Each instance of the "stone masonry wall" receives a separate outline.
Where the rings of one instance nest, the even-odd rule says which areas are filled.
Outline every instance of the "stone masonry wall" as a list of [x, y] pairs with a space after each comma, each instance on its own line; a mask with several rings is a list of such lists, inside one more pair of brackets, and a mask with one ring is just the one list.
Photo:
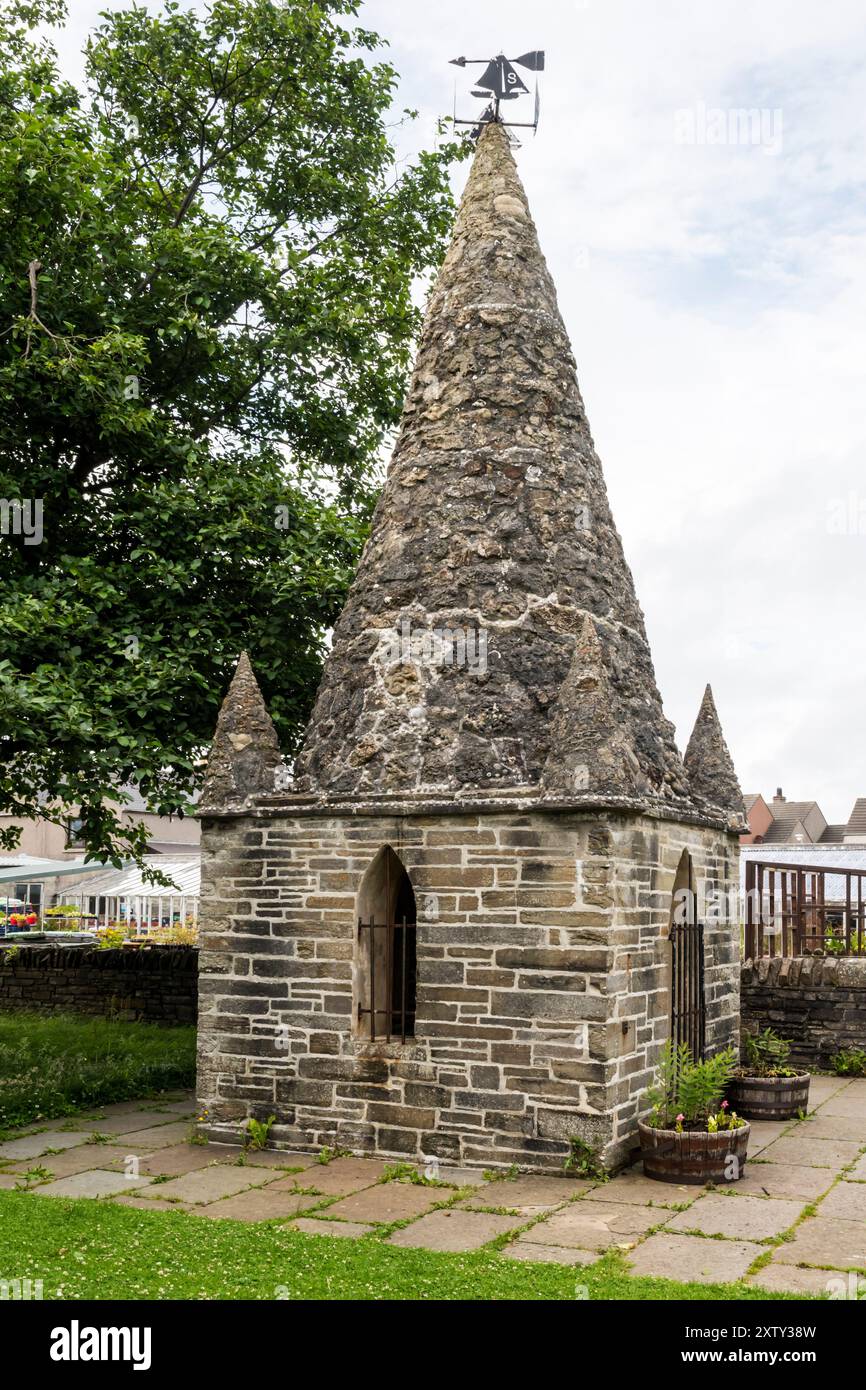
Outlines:
[[838, 1050], [855, 1047], [866, 1048], [866, 959], [813, 957], [763, 959], [745, 962], [742, 967], [742, 1022], [744, 1030], [755, 1031], [770, 1027], [793, 1042], [792, 1058], [795, 1062], [811, 1068], [828, 1068]]
[[[684, 847], [693, 853], [697, 877], [731, 888], [737, 877], [737, 841], [716, 831], [623, 814], [502, 812], [473, 815], [332, 818], [247, 815], [204, 821], [198, 1091], [211, 1137], [235, 1142], [245, 1117], [275, 1115], [274, 1141], [303, 1149], [338, 1144], [357, 1151], [479, 1165], [558, 1170], [574, 1134], [599, 1147], [612, 1166], [622, 1161], [634, 1143], [641, 1098], [669, 1028], [669, 946], [666, 940], [674, 876]], [[385, 843], [400, 856], [412, 881], [418, 908], [418, 1011], [415, 1038], [401, 1046], [355, 1036], [353, 984], [358, 889], [365, 871]], [[739, 976], [736, 933], [722, 927], [706, 933], [708, 1042], [719, 1047], [736, 1036]]]
[[113, 949], [99, 950], [73, 946], [58, 947], [23, 946], [13, 954], [9, 948], [0, 948], [0, 1012], [27, 1010], [61, 1011], [169, 1024], [193, 1024], [197, 1018], [197, 949], [181, 947], [153, 947], [146, 950]]

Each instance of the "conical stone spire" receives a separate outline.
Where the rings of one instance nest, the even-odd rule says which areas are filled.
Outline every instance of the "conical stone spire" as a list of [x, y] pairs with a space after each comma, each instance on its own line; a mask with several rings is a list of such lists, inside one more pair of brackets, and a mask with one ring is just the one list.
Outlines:
[[588, 792], [595, 795], [634, 798], [646, 794], [649, 789], [627, 730], [617, 722], [614, 712], [615, 704], [602, 649], [591, 617], [586, 615], [576, 644], [571, 667], [563, 683], [551, 717], [550, 750], [542, 774], [542, 790], [553, 796], [567, 796], [576, 792]]
[[731, 755], [724, 739], [710, 684], [707, 684], [695, 724], [686, 751], [684, 761], [693, 795], [741, 820], [743, 815], [743, 798]]
[[322, 795], [434, 794], [456, 797], [471, 791], [539, 790], [542, 770], [555, 755], [562, 720], [552, 717], [587, 615], [592, 614], [609, 682], [609, 717], [637, 758], [636, 780], [653, 798], [685, 800], [689, 791], [671, 727], [663, 714], [641, 612], [610, 508], [576, 379], [574, 360], [505, 131], [493, 122], [482, 131], [445, 261], [430, 300], [398, 439], [367, 545], [341, 617], [296, 770], [296, 790]]
[[243, 802], [250, 795], [273, 793], [275, 788], [275, 772], [282, 762], [278, 739], [247, 654], [242, 652], [228, 691], [221, 707], [208, 760], [202, 796], [201, 809]]

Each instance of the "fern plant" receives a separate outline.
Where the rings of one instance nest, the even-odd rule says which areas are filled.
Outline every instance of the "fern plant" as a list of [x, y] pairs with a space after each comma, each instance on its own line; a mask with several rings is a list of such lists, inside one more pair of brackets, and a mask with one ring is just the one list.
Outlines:
[[266, 1148], [270, 1130], [275, 1121], [275, 1116], [271, 1115], [266, 1120], [260, 1121], [254, 1118], [249, 1118], [247, 1124], [245, 1146], [246, 1150], [260, 1151]]
[[694, 1062], [688, 1045], [682, 1044], [678, 1047], [668, 1043], [661, 1058], [656, 1085], [647, 1092], [652, 1110], [647, 1122], [654, 1127], [671, 1129], [716, 1131], [741, 1127], [745, 1122], [729, 1110], [728, 1104], [722, 1098], [736, 1068], [737, 1060], [735, 1049], [731, 1047], [699, 1062]]
[[767, 1078], [791, 1076], [797, 1073], [787, 1065], [792, 1045], [769, 1027], [762, 1032], [744, 1034], [743, 1042], [746, 1060], [745, 1071], [750, 1075]]
[[837, 1075], [846, 1076], [866, 1076], [866, 1049], [854, 1047], [849, 1049], [842, 1049], [831, 1058], [831, 1065], [833, 1070]]

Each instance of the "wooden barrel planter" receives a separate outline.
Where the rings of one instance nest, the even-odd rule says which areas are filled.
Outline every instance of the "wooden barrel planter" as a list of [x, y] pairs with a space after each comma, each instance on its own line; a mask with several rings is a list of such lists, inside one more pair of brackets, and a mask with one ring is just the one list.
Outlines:
[[[639, 1132], [645, 1176], [664, 1182], [683, 1184], [702, 1184], [707, 1183], [728, 1184], [741, 1176], [745, 1168], [750, 1130], [750, 1124], [732, 1130], [679, 1132], [651, 1127], [640, 1121]], [[730, 1176], [730, 1156], [736, 1157], [735, 1177]]]
[[759, 1120], [774, 1120], [795, 1118], [798, 1113], [807, 1109], [811, 1076], [808, 1072], [794, 1076], [784, 1077], [763, 1077], [744, 1075], [734, 1077], [728, 1086], [727, 1095], [731, 1109], [744, 1118]]

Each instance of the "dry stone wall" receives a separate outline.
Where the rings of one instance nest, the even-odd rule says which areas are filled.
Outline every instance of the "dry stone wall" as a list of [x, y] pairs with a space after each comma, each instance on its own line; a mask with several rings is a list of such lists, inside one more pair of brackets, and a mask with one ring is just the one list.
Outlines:
[[792, 1057], [795, 1062], [811, 1068], [829, 1068], [835, 1055], [842, 1049], [866, 1048], [866, 958], [835, 958], [814, 956], [746, 961], [742, 967], [742, 1003], [743, 1029], [754, 1032], [770, 1027], [793, 1042]]
[[16, 950], [0, 946], [0, 1011], [32, 1010], [59, 1011], [169, 1024], [194, 1024], [197, 1012], [197, 949], [182, 947], [153, 947], [145, 950], [113, 949], [100, 950], [74, 946], [60, 947], [23, 945]]

